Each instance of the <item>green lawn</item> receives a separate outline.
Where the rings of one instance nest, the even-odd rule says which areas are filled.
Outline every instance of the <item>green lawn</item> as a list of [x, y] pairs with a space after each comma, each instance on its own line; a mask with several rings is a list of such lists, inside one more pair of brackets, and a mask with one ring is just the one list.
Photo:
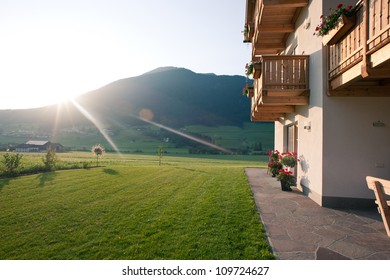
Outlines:
[[[163, 157], [162, 166], [158, 166], [158, 158], [154, 156], [124, 155], [108, 154], [101, 161], [104, 166], [96, 168], [58, 171], [5, 179], [0, 179], [0, 259], [272, 259], [264, 233], [243, 168], [245, 166], [258, 166], [263, 165], [258, 158], [247, 158], [219, 157], [211, 158]], [[64, 161], [93, 160], [90, 153], [59, 154], [60, 159]]]

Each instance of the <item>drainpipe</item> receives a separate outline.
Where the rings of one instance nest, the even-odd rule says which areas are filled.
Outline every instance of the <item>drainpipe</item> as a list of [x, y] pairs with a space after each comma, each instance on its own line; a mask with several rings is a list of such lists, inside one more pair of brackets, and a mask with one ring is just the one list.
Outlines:
[[361, 75], [364, 79], [365, 78], [369, 76], [370, 63], [368, 62], [367, 55], [369, 31], [369, 5], [368, 0], [364, 0], [363, 3], [363, 30], [362, 39], [363, 43], [362, 48], [362, 60], [363, 58], [361, 69]]

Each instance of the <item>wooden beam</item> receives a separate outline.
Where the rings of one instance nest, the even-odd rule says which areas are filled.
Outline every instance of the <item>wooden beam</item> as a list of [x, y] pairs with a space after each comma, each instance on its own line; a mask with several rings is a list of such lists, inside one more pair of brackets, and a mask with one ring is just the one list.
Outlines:
[[260, 43], [255, 43], [255, 49], [283, 49], [285, 48], [285, 44], [281, 42], [277, 43], [274, 43], [262, 42]]
[[290, 24], [271, 25], [267, 25], [263, 24], [258, 27], [260, 33], [289, 33], [294, 31], [294, 25]]
[[372, 68], [368, 68], [366, 69], [368, 76], [366, 77], [377, 78], [390, 78], [390, 68], [382, 68], [378, 69]]
[[287, 7], [305, 7], [307, 6], [309, 1], [307, 0], [263, 0], [263, 3], [265, 7], [270, 6], [277, 6], [278, 8]]
[[263, 96], [262, 100], [263, 104], [261, 105], [265, 106], [269, 106], [286, 105], [308, 105], [309, 103], [309, 97], [307, 96], [295, 96], [289, 97], [269, 96]]
[[342, 96], [363, 97], [390, 97], [390, 86], [371, 86], [363, 88], [364, 87], [355, 87], [349, 86], [351, 87], [344, 88], [340, 90], [330, 90], [328, 93], [329, 96], [338, 96], [342, 97]]
[[261, 111], [263, 113], [291, 113], [295, 111], [295, 107], [291, 105], [282, 106], [284, 105], [276, 106], [266, 106], [262, 105], [264, 106], [260, 106], [259, 111]]
[[251, 121], [254, 122], [275, 122], [279, 121], [279, 119], [267, 118], [263, 117], [265, 118], [251, 118]]
[[252, 53], [254, 56], [268, 54], [277, 54], [283, 50], [285, 49], [284, 44], [285, 43], [259, 43], [255, 45]]
[[285, 117], [285, 114], [283, 113], [263, 113], [261, 109], [261, 107], [258, 112], [254, 112], [253, 115], [255, 117], [257, 116], [261, 116], [271, 118], [281, 118]]
[[253, 114], [251, 117], [251, 121], [256, 122], [269, 121], [276, 122], [274, 121], [279, 121], [279, 118], [270, 116], [258, 115], [253, 116]]

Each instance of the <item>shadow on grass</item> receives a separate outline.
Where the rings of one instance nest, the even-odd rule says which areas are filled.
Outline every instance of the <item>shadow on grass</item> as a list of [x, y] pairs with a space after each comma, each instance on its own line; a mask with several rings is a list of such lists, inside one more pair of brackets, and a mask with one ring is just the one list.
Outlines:
[[105, 173], [111, 175], [115, 175], [119, 174], [119, 172], [113, 169], [107, 168], [106, 168], [102, 171]]
[[206, 171], [202, 170], [193, 169], [182, 167], [176, 167], [176, 169], [180, 169], [186, 171], [201, 173], [207, 173]]
[[0, 179], [0, 192], [3, 188], [4, 187], [9, 184], [10, 180], [10, 178], [3, 178], [5, 179]]
[[54, 172], [46, 172], [38, 175], [37, 178], [39, 181], [38, 185], [39, 187], [43, 187], [48, 183], [52, 182], [56, 176], [56, 173]]

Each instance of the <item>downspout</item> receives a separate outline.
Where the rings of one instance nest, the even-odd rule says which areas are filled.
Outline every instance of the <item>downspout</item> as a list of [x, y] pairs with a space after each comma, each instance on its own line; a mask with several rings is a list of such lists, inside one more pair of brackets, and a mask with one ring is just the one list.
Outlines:
[[362, 39], [363, 43], [362, 48], [362, 58], [361, 75], [364, 79], [365, 78], [369, 76], [370, 63], [368, 62], [367, 55], [368, 46], [367, 46], [369, 34], [369, 5], [368, 0], [364, 0], [363, 9], [363, 26]]

